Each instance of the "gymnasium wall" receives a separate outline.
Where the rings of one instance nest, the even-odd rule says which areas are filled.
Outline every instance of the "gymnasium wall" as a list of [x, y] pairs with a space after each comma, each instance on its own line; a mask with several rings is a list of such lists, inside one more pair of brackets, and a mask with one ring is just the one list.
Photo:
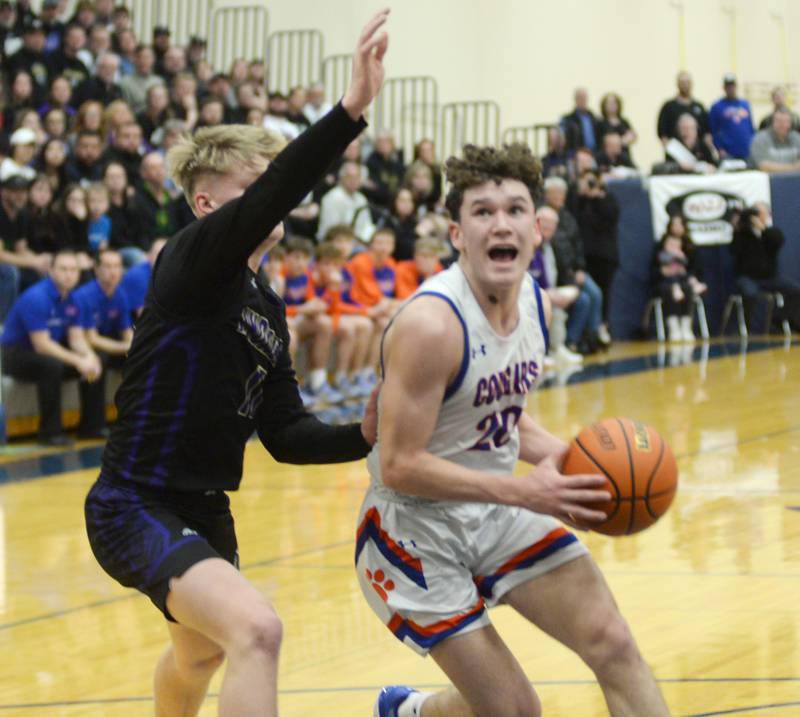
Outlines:
[[[800, 45], [791, 39], [800, 36], [800, 2], [791, 0], [561, 0], [552, 3], [539, 0], [398, 0], [390, 4], [376, 0], [271, 0], [265, 4], [269, 11], [270, 31], [316, 27], [325, 34], [325, 54], [350, 52], [362, 22], [377, 8], [391, 4], [391, 52], [386, 62], [390, 75], [430, 74], [438, 79], [441, 102], [492, 98], [501, 104], [503, 127], [552, 121], [572, 107], [572, 91], [578, 84], [588, 87], [593, 108], [603, 93], [612, 89], [623, 95], [625, 113], [641, 135], [633, 156], [645, 168], [662, 157], [654, 128], [659, 105], [674, 93], [675, 75], [684, 67], [694, 75], [696, 95], [708, 106], [721, 95], [721, 76], [728, 71], [737, 71], [742, 86], [748, 82], [800, 84]], [[753, 105], [757, 120], [767, 112], [767, 105]], [[217, 0], [215, 7], [243, 3], [239, 0]]]

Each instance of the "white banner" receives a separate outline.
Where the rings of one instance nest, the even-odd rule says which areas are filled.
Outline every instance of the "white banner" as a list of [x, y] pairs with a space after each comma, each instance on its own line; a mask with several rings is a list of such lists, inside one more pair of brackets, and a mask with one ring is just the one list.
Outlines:
[[671, 175], [650, 177], [649, 190], [654, 235], [657, 241], [665, 231], [669, 217], [676, 214], [682, 214], [686, 220], [692, 239], [697, 246], [731, 243], [733, 231], [731, 219], [735, 214], [759, 201], [770, 204], [771, 198], [768, 173], [755, 171], [699, 175]]

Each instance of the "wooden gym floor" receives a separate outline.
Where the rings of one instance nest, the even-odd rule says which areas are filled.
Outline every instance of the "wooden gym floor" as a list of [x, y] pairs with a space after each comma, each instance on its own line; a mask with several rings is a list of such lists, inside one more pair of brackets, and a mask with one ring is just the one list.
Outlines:
[[[571, 375], [557, 374], [528, 404], [531, 414], [564, 438], [600, 417], [626, 414], [654, 425], [667, 436], [679, 461], [681, 484], [675, 504], [658, 525], [639, 536], [617, 539], [589, 534], [584, 538], [607, 577], [676, 716], [727, 715], [800, 715], [800, 346], [752, 340], [747, 353], [736, 342], [682, 350], [643, 344], [615, 347], [612, 354]], [[152, 714], [151, 671], [167, 637], [163, 622], [145, 598], [117, 586], [97, 567], [84, 537], [82, 500], [95, 475], [101, 448], [96, 443], [68, 453], [47, 453], [19, 444], [3, 450], [0, 466], [0, 715], [76, 717], [80, 715], [124, 716]], [[280, 680], [281, 715], [370, 716], [376, 691], [384, 684], [403, 683], [434, 690], [446, 681], [432, 660], [420, 658], [396, 641], [369, 611], [357, 587], [352, 564], [354, 524], [367, 478], [363, 463], [321, 468], [277, 466], [256, 443], [248, 447], [242, 491], [233, 496], [244, 574], [274, 602], [286, 625]], [[607, 714], [598, 687], [580, 660], [505, 608], [496, 609], [492, 617], [539, 690], [547, 716], [592, 717]], [[216, 715], [217, 677], [201, 715]]]

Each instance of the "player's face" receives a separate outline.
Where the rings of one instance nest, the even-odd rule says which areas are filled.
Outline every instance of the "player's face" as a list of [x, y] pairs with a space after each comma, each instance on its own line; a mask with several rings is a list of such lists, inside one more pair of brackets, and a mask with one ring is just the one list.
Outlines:
[[532, 199], [526, 185], [518, 180], [504, 179], [500, 184], [492, 180], [465, 191], [460, 211], [460, 221], [450, 223], [450, 235], [452, 243], [460, 252], [462, 265], [471, 277], [485, 286], [498, 289], [511, 288], [521, 282], [541, 239]]

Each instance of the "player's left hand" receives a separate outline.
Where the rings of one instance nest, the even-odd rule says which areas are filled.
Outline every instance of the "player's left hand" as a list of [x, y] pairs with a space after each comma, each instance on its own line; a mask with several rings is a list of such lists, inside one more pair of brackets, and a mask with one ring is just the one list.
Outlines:
[[366, 406], [364, 417], [361, 424], [361, 432], [366, 442], [370, 445], [374, 445], [377, 439], [378, 413], [377, 402], [382, 382], [379, 380], [371, 393]]
[[358, 120], [369, 105], [377, 95], [383, 83], [385, 72], [382, 61], [388, 46], [388, 36], [386, 32], [382, 32], [376, 36], [376, 32], [387, 21], [389, 9], [385, 8], [374, 15], [364, 28], [359, 38], [358, 45], [354, 53], [350, 85], [342, 101], [343, 106], [353, 120]]

